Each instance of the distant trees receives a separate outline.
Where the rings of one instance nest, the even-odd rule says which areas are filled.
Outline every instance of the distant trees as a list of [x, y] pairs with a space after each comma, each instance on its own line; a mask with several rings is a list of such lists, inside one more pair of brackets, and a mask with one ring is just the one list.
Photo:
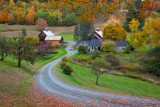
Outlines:
[[104, 39], [118, 40], [123, 41], [121, 40], [126, 40], [126, 38], [127, 32], [123, 29], [125, 28], [120, 27], [117, 23], [114, 25], [111, 24], [107, 26], [103, 29], [103, 35]]
[[45, 29], [43, 28], [46, 28], [47, 26], [47, 21], [41, 18], [39, 18], [36, 22], [36, 29], [40, 31]]

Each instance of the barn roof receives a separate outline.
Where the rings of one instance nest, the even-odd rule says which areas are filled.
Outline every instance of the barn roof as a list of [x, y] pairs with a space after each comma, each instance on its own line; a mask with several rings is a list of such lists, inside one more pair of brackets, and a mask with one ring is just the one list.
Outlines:
[[62, 39], [62, 37], [60, 36], [56, 36], [52, 37], [47, 37], [46, 36], [45, 41], [48, 40], [53, 40], [58, 41]]
[[51, 31], [47, 30], [43, 30], [43, 31], [46, 35], [48, 37], [54, 37], [55, 36]]

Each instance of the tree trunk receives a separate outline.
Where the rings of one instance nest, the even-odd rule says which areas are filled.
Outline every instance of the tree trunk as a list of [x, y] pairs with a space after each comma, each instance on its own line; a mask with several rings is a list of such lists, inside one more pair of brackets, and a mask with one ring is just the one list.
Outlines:
[[98, 80], [99, 76], [97, 74], [96, 85], [98, 85]]
[[18, 67], [22, 66], [21, 65], [21, 61], [22, 60], [18, 59]]
[[4, 61], [3, 52], [1, 55], [1, 61]]

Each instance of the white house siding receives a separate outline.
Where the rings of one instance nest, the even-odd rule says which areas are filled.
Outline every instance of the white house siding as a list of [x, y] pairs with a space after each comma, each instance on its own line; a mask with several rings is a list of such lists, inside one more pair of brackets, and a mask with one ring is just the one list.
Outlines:
[[98, 46], [96, 47], [88, 46], [88, 50], [91, 52], [96, 51], [94, 50], [98, 50]]
[[115, 50], [119, 52], [123, 52], [125, 50], [126, 46], [117, 46], [119, 47], [115, 47]]

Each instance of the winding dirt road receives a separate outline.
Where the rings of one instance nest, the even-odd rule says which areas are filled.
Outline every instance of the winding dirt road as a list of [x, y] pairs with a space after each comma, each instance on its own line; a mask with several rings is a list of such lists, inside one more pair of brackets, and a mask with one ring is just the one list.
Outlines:
[[[41, 69], [39, 73], [36, 77], [36, 83], [38, 88], [43, 90], [46, 93], [51, 95], [55, 95], [55, 94], [70, 101], [74, 102], [79, 103], [83, 106], [87, 106], [85, 107], [92, 106], [100, 106], [98, 107], [106, 106], [117, 107], [122, 106], [120, 107], [127, 106], [144, 106], [159, 107], [160, 105], [160, 101], [156, 100], [149, 99], [132, 96], [128, 96], [116, 94], [107, 93], [103, 92], [94, 91], [86, 89], [81, 88], [67, 84], [58, 79], [54, 74], [53, 69], [54, 66], [61, 61], [62, 58], [60, 58], [48, 64]], [[75, 43], [76, 42], [70, 42], [69, 46], [66, 49], [68, 53], [67, 52], [67, 57], [72, 55], [78, 51], [74, 50], [70, 50]]]

